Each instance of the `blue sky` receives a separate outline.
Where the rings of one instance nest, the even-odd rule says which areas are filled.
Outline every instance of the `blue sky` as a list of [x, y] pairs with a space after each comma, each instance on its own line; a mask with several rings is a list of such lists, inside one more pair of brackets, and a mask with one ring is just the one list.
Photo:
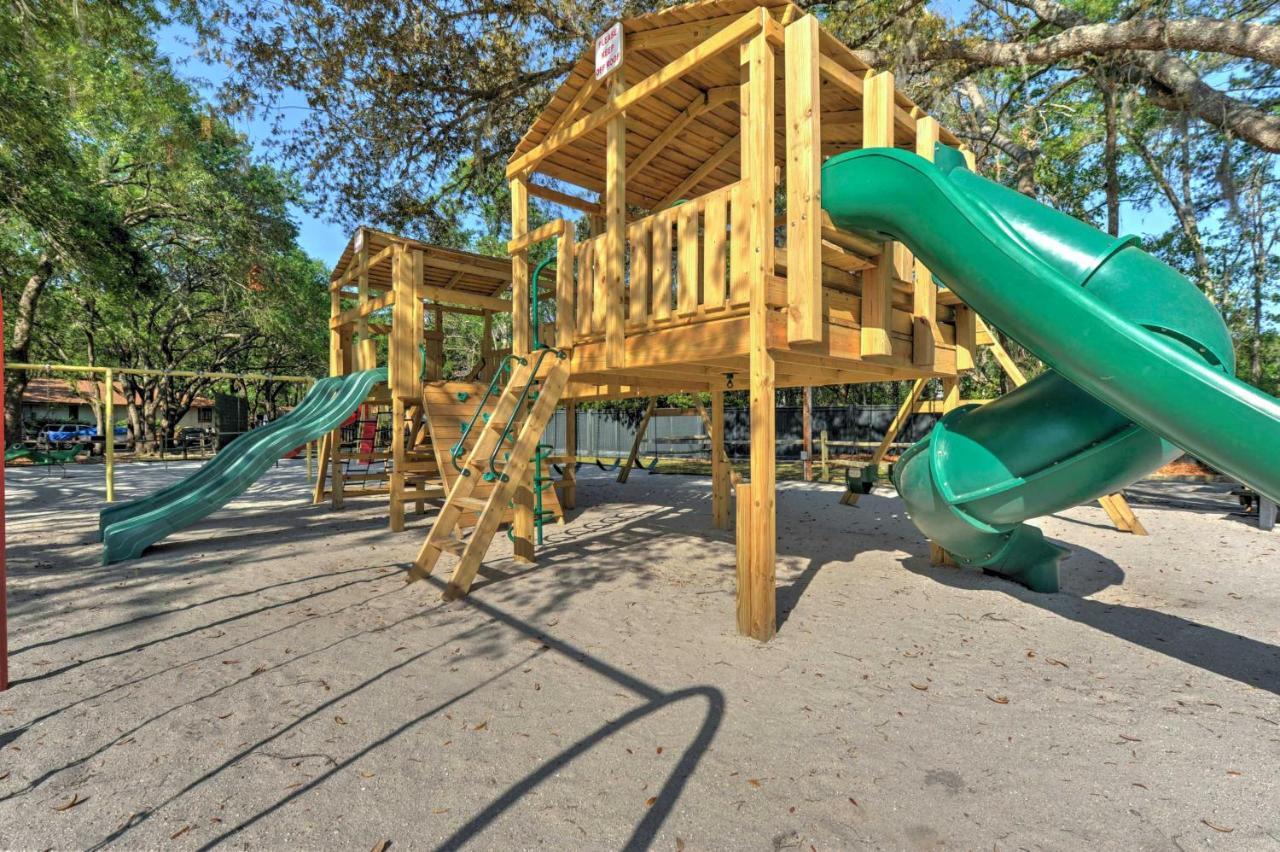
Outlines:
[[[169, 24], [159, 30], [156, 35], [160, 51], [170, 58], [177, 73], [194, 85], [207, 100], [214, 101], [218, 87], [228, 76], [225, 68], [205, 61], [196, 55], [193, 48], [194, 36], [190, 28], [177, 24]], [[292, 211], [299, 228], [299, 243], [306, 252], [331, 267], [336, 263], [350, 236], [344, 228], [317, 217], [295, 206]], [[231, 120], [234, 127], [246, 135], [260, 156], [266, 156], [266, 139], [271, 136], [275, 115], [259, 115], [253, 119], [235, 118]], [[287, 122], [289, 114], [286, 110], [284, 117]]]

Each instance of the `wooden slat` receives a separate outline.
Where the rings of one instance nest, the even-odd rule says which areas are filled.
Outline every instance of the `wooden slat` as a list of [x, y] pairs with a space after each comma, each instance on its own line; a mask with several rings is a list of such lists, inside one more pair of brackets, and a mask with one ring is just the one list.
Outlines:
[[682, 317], [692, 316], [697, 310], [699, 302], [699, 213], [697, 204], [689, 203], [677, 207], [677, 249], [678, 265], [677, 288], [677, 314]]
[[595, 244], [593, 240], [588, 240], [577, 246], [577, 282], [576, 323], [578, 336], [585, 336], [593, 333], [592, 319], [593, 315], [594, 280], [594, 252]]
[[652, 249], [651, 227], [652, 223], [650, 217], [630, 224], [628, 231], [630, 251], [630, 268], [628, 292], [629, 320], [636, 323], [644, 323], [648, 320], [651, 302], [650, 285], [650, 261]]
[[670, 318], [672, 313], [672, 229], [676, 210], [667, 210], [652, 216], [652, 313], [654, 320], [664, 321]]
[[822, 339], [821, 280], [822, 244], [821, 174], [821, 113], [819, 67], [819, 23], [813, 15], [806, 15], [786, 28], [786, 105], [788, 298], [790, 310], [788, 316], [788, 340], [794, 343], [818, 342]]
[[726, 295], [727, 243], [727, 216], [728, 194], [724, 192], [716, 192], [705, 198], [703, 204], [703, 265], [702, 304], [707, 307], [719, 307], [725, 304]]
[[557, 301], [556, 314], [556, 340], [558, 348], [568, 348], [572, 346], [576, 334], [577, 320], [574, 304], [575, 264], [575, 241], [572, 229], [567, 229], [559, 238], [557, 243], [556, 296]]
[[752, 253], [750, 232], [750, 211], [745, 182], [740, 182], [733, 186], [730, 195], [730, 221], [731, 225], [730, 246], [730, 304], [735, 307], [748, 304], [750, 300], [750, 260]]

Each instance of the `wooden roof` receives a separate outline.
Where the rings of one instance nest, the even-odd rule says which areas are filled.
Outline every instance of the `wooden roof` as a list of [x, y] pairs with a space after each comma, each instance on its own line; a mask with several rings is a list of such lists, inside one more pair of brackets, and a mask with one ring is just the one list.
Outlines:
[[[718, 103], [700, 114], [672, 139], [660, 153], [636, 172], [627, 174], [627, 203], [650, 209], [679, 189], [679, 197], [693, 197], [735, 181], [740, 173], [738, 144], [734, 143], [739, 130], [739, 65], [737, 53], [728, 50], [627, 111], [626, 157], [629, 165], [693, 103], [716, 89], [722, 93]], [[628, 84], [636, 83], [677, 58], [710, 35], [753, 9], [765, 7], [775, 19], [788, 21], [804, 13], [788, 0], [703, 0], [624, 20], [624, 75]], [[569, 107], [579, 98], [573, 121], [607, 104], [607, 88], [594, 80], [594, 50], [586, 51], [516, 147], [511, 160], [528, 152], [549, 136]], [[603, 193], [606, 133], [603, 127], [546, 157], [534, 171]], [[823, 154], [830, 155], [862, 146], [861, 100], [823, 81]], [[784, 61], [776, 62], [776, 150], [779, 161], [785, 161]], [[869, 68], [833, 38], [824, 41], [822, 52], [861, 77]], [[714, 158], [720, 161], [692, 185], [685, 185], [694, 172]], [[913, 146], [913, 132], [899, 128], [899, 145]], [[898, 106], [909, 112], [915, 105], [902, 93], [895, 94]], [[944, 138], [955, 139], [944, 130]]]
[[[424, 259], [424, 280], [426, 284], [484, 296], [497, 296], [510, 288], [512, 273], [511, 260], [504, 258], [497, 258], [454, 249], [444, 248], [413, 239], [399, 236], [367, 227], [360, 227], [355, 233], [344, 250], [331, 275], [331, 281], [340, 278], [354, 262], [364, 240], [371, 258], [393, 243], [400, 243], [410, 248], [422, 251]], [[391, 263], [381, 263], [369, 271], [369, 284], [372, 289], [391, 290]]]

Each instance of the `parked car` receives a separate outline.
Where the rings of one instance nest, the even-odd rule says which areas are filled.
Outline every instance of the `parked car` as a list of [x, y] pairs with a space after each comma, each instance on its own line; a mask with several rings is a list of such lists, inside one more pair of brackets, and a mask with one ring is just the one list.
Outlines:
[[51, 443], [56, 443], [87, 440], [96, 435], [96, 429], [93, 425], [79, 424], [65, 424], [54, 426], [49, 426], [44, 429], [41, 434], [44, 439]]

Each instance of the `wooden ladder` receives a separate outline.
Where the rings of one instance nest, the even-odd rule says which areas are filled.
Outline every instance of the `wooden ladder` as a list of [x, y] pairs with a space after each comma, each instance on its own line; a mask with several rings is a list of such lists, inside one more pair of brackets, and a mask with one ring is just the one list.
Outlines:
[[[409, 573], [410, 582], [428, 577], [442, 553], [447, 551], [459, 556], [460, 560], [443, 594], [444, 600], [454, 600], [467, 593], [508, 505], [518, 490], [526, 485], [525, 480], [543, 432], [568, 382], [569, 362], [550, 354], [554, 362], [541, 378], [537, 397], [519, 429], [515, 444], [501, 473], [484, 499], [474, 495], [479, 485], [486, 485], [483, 475], [508, 423], [522, 401], [527, 385], [539, 377], [533, 374], [541, 360], [537, 353], [526, 357], [527, 363], [515, 366], [489, 420], [484, 424], [464, 463], [465, 475], [456, 477], [443, 507]], [[462, 516], [479, 511], [479, 519], [465, 538], [460, 531]]]

